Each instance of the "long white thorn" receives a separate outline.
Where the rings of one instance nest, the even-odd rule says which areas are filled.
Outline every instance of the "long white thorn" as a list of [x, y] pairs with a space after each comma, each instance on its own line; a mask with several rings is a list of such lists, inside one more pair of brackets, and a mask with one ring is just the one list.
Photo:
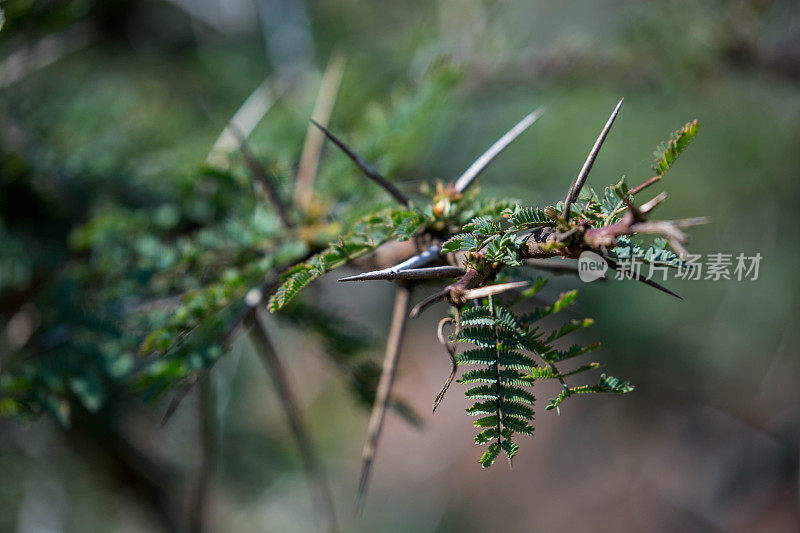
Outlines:
[[571, 204], [577, 199], [586, 181], [599, 152], [619, 112], [625, 98], [621, 98], [608, 120], [592, 148], [583, 166], [573, 182], [566, 197], [564, 210], [561, 217], [566, 220], [569, 218]]
[[544, 111], [541, 107], [526, 116], [497, 141], [487, 150], [455, 181], [454, 186], [456, 192], [463, 193], [500, 153], [518, 137], [529, 127], [540, 118]]

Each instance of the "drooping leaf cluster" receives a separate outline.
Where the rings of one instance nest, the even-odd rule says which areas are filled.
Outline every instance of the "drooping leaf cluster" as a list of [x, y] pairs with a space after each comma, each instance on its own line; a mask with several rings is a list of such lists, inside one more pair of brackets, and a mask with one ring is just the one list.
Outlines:
[[[555, 346], [562, 338], [573, 332], [594, 324], [592, 319], [570, 320], [554, 330], [547, 331], [542, 324], [542, 320], [558, 313], [575, 301], [578, 291], [571, 291], [563, 294], [551, 305], [523, 315], [518, 315], [509, 307], [502, 305], [492, 298], [485, 299], [476, 306], [462, 310], [462, 328], [456, 340], [472, 346], [455, 356], [460, 365], [472, 367], [460, 376], [459, 383], [471, 385], [464, 395], [475, 403], [466, 410], [468, 414], [479, 417], [472, 423], [481, 430], [475, 438], [476, 445], [489, 445], [479, 461], [485, 467], [491, 466], [502, 450], [511, 461], [520, 448], [513, 440], [515, 434], [533, 435], [534, 398], [533, 389], [536, 379], [557, 380], [563, 388], [558, 396], [551, 399], [546, 409], [558, 408], [564, 399], [574, 394], [607, 392], [626, 393], [634, 390], [631, 385], [603, 374], [597, 385], [568, 386], [566, 377], [598, 368], [600, 364], [596, 362], [585, 364], [569, 371], [560, 371], [557, 365], [599, 348], [599, 343], [587, 345], [576, 344], [564, 349]], [[540, 278], [523, 296], [530, 297], [546, 283]]]

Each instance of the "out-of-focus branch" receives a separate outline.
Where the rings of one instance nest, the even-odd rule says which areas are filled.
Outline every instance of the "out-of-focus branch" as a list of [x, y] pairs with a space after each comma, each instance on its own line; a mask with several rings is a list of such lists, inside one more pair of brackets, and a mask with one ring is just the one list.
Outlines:
[[194, 533], [200, 533], [211, 530], [207, 525], [208, 513], [208, 499], [209, 487], [214, 470], [214, 463], [216, 455], [216, 440], [214, 400], [214, 392], [211, 380], [208, 375], [200, 383], [197, 410], [200, 449], [201, 455], [193, 492], [190, 503], [189, 516], [189, 532]]
[[177, 533], [182, 531], [183, 513], [179, 513], [178, 498], [182, 491], [177, 481], [179, 472], [176, 466], [151, 453], [146, 452], [146, 447], [139, 445], [122, 429], [120, 413], [104, 409], [97, 413], [90, 413], [77, 402], [71, 402], [71, 424], [64, 434], [70, 448], [94, 468], [97, 474], [116, 483], [135, 498], [157, 520], [162, 530]]
[[408, 285], [402, 282], [398, 284], [391, 324], [382, 370], [368, 426], [366, 439], [362, 453], [362, 466], [359, 485], [355, 501], [355, 511], [357, 515], [362, 512], [372, 467], [374, 460], [397, 368], [407, 321], [412, 288]]
[[311, 490], [314, 496], [315, 504], [319, 509], [327, 531], [338, 531], [336, 516], [333, 500], [327, 480], [322, 467], [313, 447], [306, 428], [302, 420], [301, 414], [284, 368], [259, 316], [257, 311], [246, 316], [246, 324], [250, 327], [251, 339], [257, 352], [271, 377], [291, 431], [294, 436], [298, 446]]
[[368, 178], [378, 184], [398, 201], [401, 205], [405, 206], [409, 205], [409, 199], [400, 190], [362, 158], [348, 147], [344, 142], [339, 139], [326, 128], [312, 119], [311, 122], [318, 128], [338, 147], [357, 165]]
[[276, 100], [280, 97], [284, 90], [284, 86], [277, 86], [273, 81], [272, 77], [268, 77], [252, 92], [235, 113], [223, 130], [212, 147], [206, 159], [206, 164], [221, 170], [227, 169], [230, 164], [230, 156], [240, 145], [242, 139], [247, 139], [255, 128], [272, 107]]
[[36, 71], [46, 67], [66, 56], [84, 48], [94, 41], [97, 31], [87, 22], [80, 22], [64, 30], [47, 35], [42, 38], [32, 45], [23, 47], [6, 56], [0, 63], [0, 88], [6, 88], [16, 83]]
[[278, 187], [274, 179], [262, 166], [255, 156], [250, 151], [245, 142], [244, 137], [240, 136], [240, 150], [244, 158], [246, 164], [255, 181], [262, 187], [269, 203], [275, 210], [284, 227], [289, 228], [293, 226], [292, 222], [287, 209], [279, 195]]
[[[313, 197], [314, 182], [325, 137], [322, 131], [309, 124], [301, 155], [295, 184], [294, 197], [294, 206], [307, 211], [311, 204]], [[327, 127], [329, 122], [339, 89], [345, 66], [346, 58], [341, 53], [334, 53], [329, 62], [323, 75], [312, 118], [320, 124]]]

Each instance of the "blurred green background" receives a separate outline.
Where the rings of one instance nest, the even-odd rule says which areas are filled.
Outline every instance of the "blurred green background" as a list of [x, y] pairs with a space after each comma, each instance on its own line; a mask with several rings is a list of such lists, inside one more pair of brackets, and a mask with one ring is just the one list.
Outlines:
[[[547, 113], [493, 164], [481, 179], [482, 191], [545, 206], [560, 200], [617, 99], [626, 102], [589, 180], [598, 189], [626, 175], [634, 185], [648, 178], [652, 149], [671, 132], [695, 117], [703, 123], [699, 135], [662, 184], [671, 200], [658, 210], [660, 219], [709, 215], [713, 223], [693, 230], [692, 252], [763, 254], [758, 281], [669, 282], [683, 302], [631, 281], [586, 285], [565, 276], [552, 280], [546, 297], [580, 284], [581, 300], [574, 313], [598, 321], [584, 338], [604, 341], [597, 360], [638, 386], [631, 396], [569, 401], [560, 415], [538, 409], [535, 437], [523, 440], [512, 472], [502, 464], [481, 471], [461, 391], [451, 392], [434, 418], [428, 408], [448, 370], [431, 317], [412, 322], [395, 390], [423, 416], [420, 428], [389, 415], [363, 519], [349, 519], [367, 414], [346, 395], [333, 370], [314, 357], [319, 347], [296, 331], [279, 331], [276, 335], [330, 478], [345, 531], [797, 531], [799, 527], [800, 344], [800, 229], [800, 6], [791, 0], [567, 1], [394, 1], [187, 0], [124, 2], [9, 0], [0, 40], [0, 111], [3, 151], [24, 151], [39, 183], [57, 201], [60, 224], [33, 223], [16, 230], [2, 227], [2, 286], [26, 283], [25, 258], [60, 268], [72, 231], [121, 198], [158, 198], [161, 190], [192, 179], [227, 120], [263, 80], [290, 86], [250, 137], [254, 152], [289, 166], [298, 158], [322, 70], [334, 51], [347, 55], [347, 66], [331, 124], [339, 132], [374, 119], [374, 107], [420, 91], [429, 66], [447, 60], [463, 71], [463, 82], [437, 106], [420, 144], [401, 139], [391, 160], [364, 151], [408, 189], [425, 177], [453, 178], [523, 115], [542, 105]], [[313, 531], [318, 528], [299, 461], [269, 381], [247, 344], [239, 341], [214, 370], [216, 457], [209, 498], [210, 532]], [[147, 488], [131, 484], [125, 473], [100, 460], [103, 445], [45, 418], [35, 422], [0, 421], [0, 531], [151, 531], [162, 526], [146, 502]], [[180, 484], [190, 482], [199, 460], [194, 393], [163, 429], [157, 424], [167, 404], [145, 405], [125, 415], [124, 426]], [[329, 279], [314, 290], [345, 314], [363, 322], [376, 337], [375, 359], [379, 359], [391, 308], [389, 284], [343, 288]], [[16, 179], [6, 165], [0, 192], [4, 216], [21, 206], [8, 204]], [[339, 185], [361, 186], [354, 173]]]

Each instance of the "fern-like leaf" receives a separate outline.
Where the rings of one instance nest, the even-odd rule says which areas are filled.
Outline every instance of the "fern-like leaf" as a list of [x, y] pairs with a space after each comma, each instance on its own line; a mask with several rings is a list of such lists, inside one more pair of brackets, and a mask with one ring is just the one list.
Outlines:
[[417, 212], [406, 209], [396, 209], [377, 214], [369, 215], [354, 225], [352, 230], [327, 248], [311, 257], [305, 262], [295, 266], [283, 274], [281, 284], [269, 300], [269, 310], [275, 312], [286, 306], [298, 293], [312, 282], [326, 273], [370, 252], [382, 244], [393, 238], [407, 239], [414, 235], [425, 223], [427, 219]]
[[526, 208], [516, 205], [513, 209], [509, 209], [503, 212], [503, 217], [508, 219], [513, 231], [519, 231], [536, 227], [547, 226], [554, 224], [552, 220], [543, 210], [538, 208]]
[[654, 153], [655, 159], [652, 168], [658, 175], [664, 175], [693, 138], [698, 132], [700, 124], [699, 120], [694, 120], [673, 133], [668, 141], [659, 145]]

